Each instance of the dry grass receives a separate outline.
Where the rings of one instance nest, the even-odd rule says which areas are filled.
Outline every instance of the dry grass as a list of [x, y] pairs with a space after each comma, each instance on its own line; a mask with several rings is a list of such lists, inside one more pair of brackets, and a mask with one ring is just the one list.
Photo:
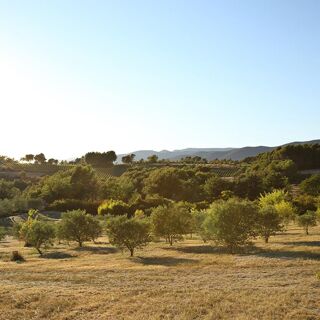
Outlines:
[[[197, 240], [188, 240], [171, 247], [163, 243], [155, 243], [136, 253], [136, 257], [129, 259], [128, 254], [119, 252], [102, 239], [100, 244], [90, 244], [81, 250], [59, 244], [47, 251], [41, 259], [32, 248], [23, 248], [21, 243], [11, 239], [0, 243], [0, 320], [31, 319], [183, 319], [277, 319], [320, 319], [320, 282], [315, 273], [320, 270], [320, 227], [312, 228], [310, 236], [305, 236], [300, 228], [291, 227], [287, 233], [272, 238], [270, 244], [266, 245], [258, 240], [252, 250], [244, 254], [231, 255], [220, 249], [206, 245]], [[19, 250], [25, 257], [27, 261], [23, 263], [8, 262], [8, 256], [12, 250]]]

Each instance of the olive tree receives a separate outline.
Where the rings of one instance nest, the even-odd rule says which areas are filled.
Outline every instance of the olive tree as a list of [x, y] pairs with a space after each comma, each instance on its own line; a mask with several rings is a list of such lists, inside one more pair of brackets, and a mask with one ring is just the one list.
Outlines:
[[275, 235], [277, 231], [278, 232], [283, 230], [282, 219], [275, 207], [271, 205], [267, 205], [267, 206], [260, 207], [258, 212], [257, 229], [257, 234], [264, 238], [266, 244], [268, 242], [271, 235]]
[[192, 226], [193, 218], [189, 208], [182, 203], [172, 203], [167, 206], [159, 206], [153, 209], [151, 216], [152, 225], [154, 234], [158, 236], [163, 237], [168, 241], [170, 245], [173, 245], [173, 242], [178, 240], [182, 238], [182, 235], [187, 233], [192, 230]]
[[100, 236], [102, 232], [102, 228], [99, 222], [96, 218], [89, 214], [87, 214], [85, 210], [78, 209], [65, 212], [62, 216], [62, 218], [58, 226], [57, 231], [59, 239], [70, 241], [76, 241], [81, 248], [84, 241], [94, 240]]
[[107, 226], [107, 235], [108, 233], [110, 243], [116, 246], [121, 249], [127, 248], [130, 252], [130, 256], [133, 256], [135, 248], [140, 248], [148, 244], [151, 240], [150, 229], [150, 225], [149, 221], [145, 218], [137, 217], [129, 218], [125, 215], [121, 215], [123, 216], [110, 217]]
[[316, 226], [317, 224], [317, 215], [315, 211], [308, 210], [307, 212], [302, 215], [297, 216], [297, 219], [298, 225], [304, 228], [306, 235], [310, 234], [309, 233], [309, 227]]
[[256, 229], [258, 214], [258, 208], [254, 203], [247, 200], [241, 200], [232, 198], [227, 201], [218, 201], [213, 203], [207, 211], [207, 215], [203, 223], [203, 227], [207, 235], [210, 239], [222, 244], [229, 248], [233, 252], [237, 247], [248, 244], [250, 239], [254, 238], [257, 234]]
[[46, 246], [51, 245], [55, 237], [55, 229], [52, 223], [47, 222], [35, 219], [29, 219], [21, 225], [20, 232], [20, 237], [30, 246], [34, 247], [38, 251], [41, 256], [42, 252], [41, 248]]
[[5, 238], [7, 233], [5, 228], [1, 227], [0, 228], [0, 241], [4, 239]]

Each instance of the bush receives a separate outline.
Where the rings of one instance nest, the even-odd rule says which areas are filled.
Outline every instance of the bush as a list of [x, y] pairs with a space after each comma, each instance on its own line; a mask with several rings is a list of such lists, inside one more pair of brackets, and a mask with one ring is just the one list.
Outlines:
[[58, 238], [63, 239], [69, 241], [76, 241], [81, 248], [84, 241], [94, 240], [100, 236], [102, 232], [101, 226], [98, 220], [92, 216], [88, 214], [83, 210], [71, 210], [73, 211], [68, 211], [62, 215], [62, 218], [58, 225], [57, 230]]
[[41, 248], [50, 244], [52, 244], [52, 242], [55, 237], [55, 229], [53, 224], [35, 219], [29, 219], [24, 223], [22, 225], [20, 231], [20, 235], [23, 240], [38, 251], [41, 256], [42, 253]]
[[297, 219], [298, 225], [304, 228], [306, 235], [310, 234], [309, 233], [309, 227], [318, 225], [317, 224], [317, 216], [315, 211], [308, 210], [305, 214], [298, 216], [297, 215]]
[[4, 239], [6, 237], [7, 233], [5, 228], [1, 227], [0, 228], [0, 241]]
[[258, 214], [258, 209], [253, 203], [247, 200], [239, 200], [234, 198], [227, 201], [220, 201], [213, 203], [207, 211], [207, 216], [203, 223], [204, 230], [209, 238], [228, 247], [232, 251], [233, 251], [240, 246], [248, 244], [250, 239], [254, 238], [256, 235], [256, 229]]
[[128, 214], [129, 209], [130, 207], [124, 202], [120, 200], [115, 200], [111, 199], [102, 203], [98, 208], [98, 214], [101, 215], [110, 215], [114, 216]]
[[312, 175], [312, 176], [304, 180], [300, 185], [301, 190], [307, 194], [314, 196], [316, 196], [320, 195], [320, 174], [315, 174], [317, 175]]
[[74, 210], [81, 209], [79, 210], [84, 210], [89, 213], [96, 216], [100, 202], [94, 201], [90, 201], [74, 199], [63, 199], [61, 200], [56, 200], [51, 204], [48, 207], [49, 210], [52, 210], [64, 212]]
[[24, 257], [17, 251], [12, 251], [10, 259], [10, 261], [18, 262], [22, 262], [25, 261]]
[[182, 235], [192, 231], [192, 226], [193, 218], [191, 213], [187, 206], [182, 203], [173, 203], [167, 206], [160, 206], [153, 209], [151, 216], [153, 231], [156, 236], [164, 237], [169, 243], [171, 246], [175, 240], [176, 241], [182, 238]]
[[120, 249], [127, 248], [130, 252], [130, 256], [133, 256], [135, 248], [140, 248], [146, 245], [151, 241], [150, 230], [150, 225], [149, 221], [145, 218], [138, 217], [134, 218], [129, 218], [125, 215], [121, 216], [111, 217], [108, 223], [107, 232], [109, 237], [110, 243], [120, 248]]
[[259, 214], [257, 224], [257, 231], [260, 236], [264, 238], [266, 244], [269, 240], [269, 236], [277, 234], [275, 233], [283, 230], [282, 219], [275, 207], [276, 206], [269, 205], [268, 206], [264, 206], [259, 208]]

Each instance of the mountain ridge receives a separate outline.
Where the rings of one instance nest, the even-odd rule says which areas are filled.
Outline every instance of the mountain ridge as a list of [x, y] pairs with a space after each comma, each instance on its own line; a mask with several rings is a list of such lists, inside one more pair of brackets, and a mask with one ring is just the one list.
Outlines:
[[167, 150], [156, 151], [154, 150], [139, 150], [128, 153], [118, 155], [118, 162], [120, 162], [122, 156], [132, 153], [136, 155], [135, 160], [148, 159], [146, 158], [152, 155], [157, 155], [160, 160], [164, 159], [173, 160], [179, 160], [184, 157], [189, 156], [199, 156], [208, 160], [208, 161], [216, 159], [222, 160], [226, 159], [237, 160], [242, 160], [248, 157], [252, 157], [265, 152], [269, 152], [277, 148], [282, 146], [304, 144], [320, 144], [320, 139], [314, 139], [316, 140], [304, 141], [297, 141], [291, 142], [278, 146], [249, 146], [237, 148], [192, 148], [176, 149], [171, 151]]

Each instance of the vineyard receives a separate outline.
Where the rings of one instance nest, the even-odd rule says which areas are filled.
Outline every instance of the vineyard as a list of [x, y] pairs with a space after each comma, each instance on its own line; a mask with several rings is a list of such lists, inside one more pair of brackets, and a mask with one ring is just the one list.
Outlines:
[[[65, 171], [76, 166], [73, 164], [60, 164], [56, 165], [47, 163], [41, 164], [33, 163], [29, 163], [11, 162], [4, 164], [0, 163], [0, 173], [3, 175], [18, 175], [24, 173], [30, 176], [36, 176], [40, 177], [42, 176], [51, 175], [59, 171]], [[110, 167], [93, 167], [100, 179], [106, 179], [112, 177], [118, 177], [122, 175], [128, 168], [128, 166], [123, 164], [117, 164]], [[240, 168], [239, 166], [216, 166], [209, 164], [205, 165], [202, 165], [210, 168], [213, 173], [220, 177], [233, 177], [239, 172]], [[173, 164], [140, 164], [137, 166], [158, 167], [156, 168], [167, 166], [180, 167], [189, 166], [185, 164], [172, 163]]]

